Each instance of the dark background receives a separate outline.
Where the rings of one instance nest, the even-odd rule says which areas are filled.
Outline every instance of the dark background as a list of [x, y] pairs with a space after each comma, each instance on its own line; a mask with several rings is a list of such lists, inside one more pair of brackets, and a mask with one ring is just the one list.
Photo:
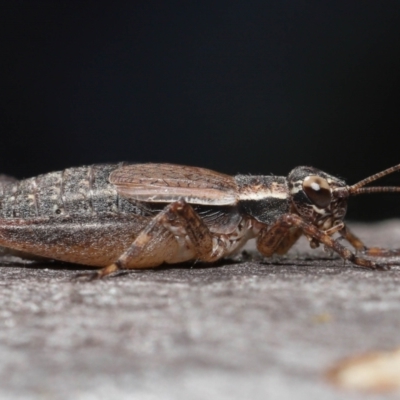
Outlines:
[[[161, 161], [203, 166], [229, 173], [272, 173], [285, 175], [296, 165], [312, 165], [345, 178], [351, 183], [389, 166], [400, 163], [399, 145], [400, 41], [400, 1], [266, 1], [241, 1], [161, 2], [144, 1], [114, 2], [106, 7], [100, 2], [2, 2], [0, 17], [1, 68], [0, 73], [0, 171], [22, 178], [70, 166], [100, 162], [128, 161], [139, 162]], [[400, 217], [400, 195], [374, 195], [353, 199], [349, 218], [370, 219]], [[400, 181], [398, 174], [391, 183]]]

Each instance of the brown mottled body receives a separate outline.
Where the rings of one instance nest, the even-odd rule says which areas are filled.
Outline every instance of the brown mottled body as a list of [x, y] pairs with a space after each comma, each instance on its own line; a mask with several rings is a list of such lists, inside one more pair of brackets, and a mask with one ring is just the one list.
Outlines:
[[[358, 250], [372, 256], [393, 255], [398, 254], [398, 250], [368, 249], [343, 223], [348, 195], [378, 190], [374, 188], [360, 188], [360, 184], [348, 186], [342, 181], [314, 168], [297, 166], [287, 177], [238, 175], [233, 177], [205, 169], [167, 164], [129, 164], [119, 163], [72, 168], [19, 181], [0, 175], [0, 246], [30, 255], [104, 268], [96, 276], [101, 277], [120, 269], [153, 267], [166, 263], [176, 263], [192, 260], [211, 262], [239, 250], [249, 238], [256, 237], [258, 250], [265, 256], [286, 253], [303, 233], [309, 240], [312, 248], [322, 243], [356, 265], [369, 268], [382, 268], [374, 262], [356, 255], [331, 237], [337, 232]], [[361, 185], [400, 168], [396, 166], [365, 181]], [[398, 191], [398, 188], [382, 188], [387, 190]]]
[[147, 222], [147, 217], [152, 214], [144, 208], [119, 197], [116, 190], [108, 182], [108, 176], [118, 165], [102, 165], [98, 166], [73, 168], [20, 181], [5, 182], [2, 186], [2, 195], [0, 199], [0, 245], [35, 255], [65, 261], [97, 266], [105, 266], [116, 260]]
[[[188, 201], [193, 201], [190, 197], [194, 180], [199, 180], [204, 169], [189, 168], [176, 172], [176, 168], [166, 165], [137, 165], [137, 170], [132, 170], [136, 165], [121, 165], [97, 165], [85, 167], [72, 168], [35, 177], [20, 181], [5, 179], [1, 185], [0, 210], [0, 245], [29, 254], [63, 261], [95, 266], [106, 266], [117, 261], [158, 214], [176, 190], [180, 190], [179, 199], [185, 194]], [[219, 198], [221, 204], [233, 202], [236, 186], [233, 178], [210, 171], [205, 180], [198, 184], [197, 189], [205, 201], [197, 207], [199, 213], [211, 230], [215, 228], [216, 232], [228, 235], [234, 231], [241, 221], [235, 206], [229, 206], [222, 210], [207, 207], [207, 199]], [[185, 261], [195, 258], [196, 252], [169, 230], [157, 225], [150, 234], [156, 237], [146, 250], [142, 249], [141, 259], [129, 264], [136, 268], [151, 267], [167, 262], [172, 263]], [[157, 191], [161, 185], [170, 185], [172, 194], [161, 191], [158, 202], [139, 191], [134, 196], [124, 192], [124, 176], [137, 177], [137, 183], [152, 191]], [[183, 187], [182, 174], [184, 172], [187, 187]], [[119, 185], [112, 184], [110, 179], [121, 181]], [[156, 167], [158, 175], [153, 172]], [[142, 201], [144, 195], [147, 202]]]

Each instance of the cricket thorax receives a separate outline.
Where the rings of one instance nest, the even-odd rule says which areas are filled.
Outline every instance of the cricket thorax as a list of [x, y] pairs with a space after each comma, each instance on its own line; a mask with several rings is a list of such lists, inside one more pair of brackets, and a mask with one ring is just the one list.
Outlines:
[[239, 175], [234, 178], [238, 184], [239, 198], [238, 202], [241, 212], [250, 216], [258, 221], [268, 225], [274, 222], [282, 215], [290, 211], [289, 196], [289, 192], [286, 178], [279, 176], [261, 176]]
[[118, 167], [118, 164], [108, 164], [66, 169], [62, 171], [54, 172], [19, 181], [11, 182], [2, 185], [2, 192], [0, 198], [0, 217], [5, 218], [29, 218], [70, 215], [88, 216], [93, 214], [126, 212], [141, 215], [145, 212], [134, 204], [120, 197], [114, 187], [107, 181], [111, 172]]
[[216, 260], [222, 257], [228, 256], [233, 254], [239, 251], [245, 244], [249, 239], [256, 237], [256, 233], [253, 226], [253, 222], [251, 218], [242, 218], [233, 231], [228, 234], [222, 234], [214, 236], [213, 243], [213, 248], [212, 255]]
[[237, 206], [214, 207], [206, 206], [193, 206], [194, 210], [202, 219], [210, 231], [214, 234], [213, 245], [213, 255], [218, 259], [236, 252], [250, 239], [256, 236], [254, 229], [254, 224], [252, 218], [239, 214]]

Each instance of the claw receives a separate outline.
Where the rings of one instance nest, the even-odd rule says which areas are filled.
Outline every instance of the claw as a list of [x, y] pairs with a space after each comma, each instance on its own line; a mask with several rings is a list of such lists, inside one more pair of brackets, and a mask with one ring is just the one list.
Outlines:
[[378, 264], [374, 263], [373, 265], [363, 265], [353, 264], [352, 267], [357, 269], [359, 268], [364, 270], [375, 271], [390, 271], [391, 269], [389, 265], [385, 264]]
[[85, 281], [87, 282], [99, 279], [101, 279], [119, 270], [120, 270], [120, 268], [117, 260], [117, 262], [103, 268], [94, 272], [83, 273], [75, 275], [75, 279], [79, 281]]
[[72, 280], [82, 282], [90, 282], [101, 278], [100, 273], [101, 269], [100, 271], [80, 273], [73, 276]]
[[390, 271], [391, 269], [389, 265], [376, 264], [374, 269], [376, 270], [383, 271]]

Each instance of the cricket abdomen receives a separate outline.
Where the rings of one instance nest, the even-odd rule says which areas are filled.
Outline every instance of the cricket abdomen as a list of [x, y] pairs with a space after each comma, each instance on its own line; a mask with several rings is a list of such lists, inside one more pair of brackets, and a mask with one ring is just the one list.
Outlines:
[[83, 216], [42, 217], [29, 219], [6, 219], [0, 220], [0, 245], [9, 248], [37, 256], [74, 263], [96, 266], [105, 266], [117, 260], [120, 255], [128, 248], [139, 233], [149, 222], [148, 217], [136, 216], [129, 216], [120, 214], [104, 213], [94, 218]]
[[77, 215], [86, 216], [104, 213], [126, 213], [142, 215], [143, 211], [133, 203], [121, 198], [114, 187], [108, 180], [110, 173], [120, 165], [118, 164], [109, 164], [105, 165], [97, 165], [66, 169], [62, 171], [54, 172], [23, 180], [10, 183], [3, 185], [0, 200], [0, 218], [16, 218], [29, 219], [50, 216]]

